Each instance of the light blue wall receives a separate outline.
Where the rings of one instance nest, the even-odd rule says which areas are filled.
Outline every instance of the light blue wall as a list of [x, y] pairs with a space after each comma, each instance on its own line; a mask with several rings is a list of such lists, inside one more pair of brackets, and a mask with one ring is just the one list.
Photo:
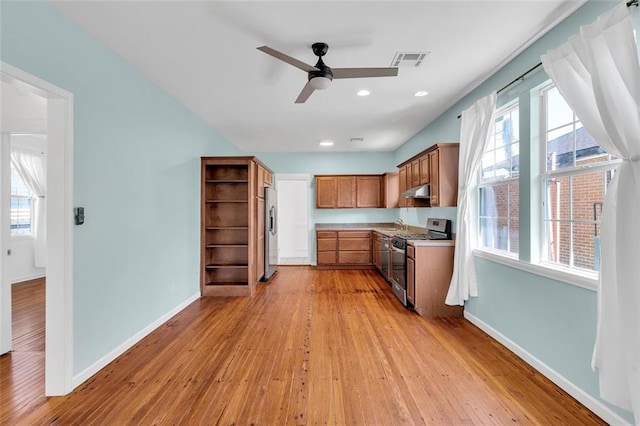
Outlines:
[[[595, 338], [596, 310], [596, 292], [545, 278], [483, 259], [476, 258], [479, 297], [468, 300], [465, 310], [488, 324], [593, 397], [598, 398], [598, 376], [589, 368]], [[571, 16], [443, 114], [396, 151], [396, 163], [403, 161], [435, 143], [459, 140], [460, 124], [457, 116], [474, 102], [491, 91], [499, 89], [528, 69], [540, 62], [540, 55], [560, 45], [578, 31], [579, 26], [593, 22], [599, 15], [618, 3], [609, 1], [590, 1]], [[530, 90], [548, 79], [542, 68], [523, 82], [499, 95], [499, 104], [519, 97], [521, 114], [520, 145], [520, 184], [520, 259], [527, 261], [531, 258], [531, 218], [529, 212], [531, 207], [530, 180], [535, 179], [530, 150], [530, 127], [528, 122], [530, 98]], [[437, 216], [427, 211], [436, 209], [401, 209], [401, 215], [410, 223], [421, 222], [425, 216]], [[632, 422], [632, 413], [612, 408], [617, 413]], [[446, 212], [455, 216], [455, 208]]]
[[1, 60], [69, 91], [74, 94], [74, 205], [85, 207], [86, 224], [74, 228], [74, 374], [80, 373], [139, 331], [199, 291], [199, 156], [233, 154], [240, 152], [165, 93], [161, 91], [46, 3], [2, 1], [1, 6]]

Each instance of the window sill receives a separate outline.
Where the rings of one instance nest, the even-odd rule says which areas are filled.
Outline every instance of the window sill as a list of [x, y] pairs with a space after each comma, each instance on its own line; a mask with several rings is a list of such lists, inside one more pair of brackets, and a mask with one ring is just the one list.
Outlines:
[[549, 264], [534, 264], [520, 260], [514, 256], [504, 254], [480, 249], [474, 249], [474, 255], [481, 258], [515, 268], [520, 270], [568, 284], [573, 285], [593, 291], [597, 291], [598, 285], [598, 276], [594, 273], [582, 273], [565, 268]]

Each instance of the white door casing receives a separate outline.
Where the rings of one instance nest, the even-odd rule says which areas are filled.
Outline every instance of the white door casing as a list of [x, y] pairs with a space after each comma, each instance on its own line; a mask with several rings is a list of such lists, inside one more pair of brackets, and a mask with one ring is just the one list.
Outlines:
[[[73, 368], [73, 252], [72, 248], [73, 234], [73, 95], [69, 92], [4, 62], [0, 62], [0, 76], [3, 82], [15, 85], [47, 98], [47, 135], [48, 139], [47, 196], [47, 278], [45, 302], [46, 306], [45, 355], [45, 396], [65, 395], [72, 390]], [[4, 345], [8, 335], [10, 340], [11, 320], [7, 323], [5, 319], [11, 308], [10, 286], [6, 270], [6, 247], [3, 243], [0, 259], [1, 284], [0, 299], [0, 343]], [[2, 233], [8, 232], [8, 225]]]

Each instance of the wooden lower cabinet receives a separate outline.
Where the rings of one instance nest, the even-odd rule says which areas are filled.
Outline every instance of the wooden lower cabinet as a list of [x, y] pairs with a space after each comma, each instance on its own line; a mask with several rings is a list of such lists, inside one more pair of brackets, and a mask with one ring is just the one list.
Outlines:
[[316, 231], [317, 251], [316, 256], [318, 268], [326, 268], [324, 269], [339, 268], [345, 269], [354, 268], [372, 268], [371, 231]]
[[463, 306], [450, 306], [445, 304], [446, 295], [448, 291], [453, 270], [454, 246], [408, 246], [407, 247], [407, 287], [408, 299], [413, 305], [415, 311], [423, 317], [458, 317], [463, 315]]

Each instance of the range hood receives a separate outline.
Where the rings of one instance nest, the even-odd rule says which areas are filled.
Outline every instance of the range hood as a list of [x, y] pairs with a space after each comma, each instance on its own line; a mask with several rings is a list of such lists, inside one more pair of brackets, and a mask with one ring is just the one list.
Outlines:
[[416, 187], [412, 188], [402, 193], [401, 196], [408, 198], [415, 198], [430, 199], [430, 184], [425, 184], [427, 185], [423, 185]]

